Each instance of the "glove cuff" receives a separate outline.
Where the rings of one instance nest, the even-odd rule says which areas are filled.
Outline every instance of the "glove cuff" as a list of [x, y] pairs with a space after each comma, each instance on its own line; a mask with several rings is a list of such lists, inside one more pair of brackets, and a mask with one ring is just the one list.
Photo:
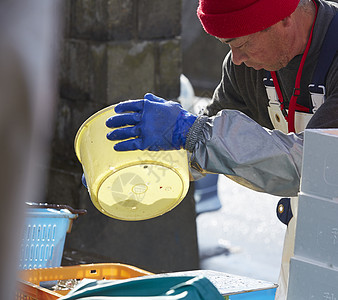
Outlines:
[[185, 149], [189, 151], [189, 152], [193, 152], [196, 142], [200, 139], [199, 135], [200, 136], [202, 129], [209, 118], [206, 116], [199, 116], [196, 121], [197, 122], [194, 122], [192, 126], [188, 132], [186, 139]]
[[182, 110], [179, 114], [179, 115], [176, 121], [174, 131], [173, 129], [172, 143], [177, 150], [181, 148], [185, 148], [186, 140], [189, 130], [195, 121], [197, 117], [194, 115], [186, 111]]

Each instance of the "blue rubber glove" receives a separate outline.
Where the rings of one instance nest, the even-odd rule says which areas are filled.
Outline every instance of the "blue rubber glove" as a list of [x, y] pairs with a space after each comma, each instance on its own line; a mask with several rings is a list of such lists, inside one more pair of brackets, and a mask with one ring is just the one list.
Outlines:
[[125, 140], [118, 143], [113, 148], [118, 151], [141, 150], [146, 149], [152, 151], [181, 149], [185, 147], [186, 137], [190, 128], [197, 118], [182, 108], [180, 104], [172, 101], [167, 101], [152, 94], [148, 93], [142, 100], [134, 100], [122, 102], [115, 106], [116, 115], [107, 119], [106, 126], [110, 128], [118, 128], [106, 135], [109, 140]]
[[88, 188], [87, 185], [84, 173], [83, 172], [81, 180], [83, 185], [87, 188]]

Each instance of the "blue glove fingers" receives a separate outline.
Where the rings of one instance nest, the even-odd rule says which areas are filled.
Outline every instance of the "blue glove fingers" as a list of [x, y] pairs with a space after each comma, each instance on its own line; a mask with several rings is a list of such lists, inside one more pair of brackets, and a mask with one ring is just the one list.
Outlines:
[[126, 114], [115, 115], [111, 117], [106, 120], [106, 126], [110, 128], [115, 128], [124, 126], [129, 125], [135, 125], [141, 121], [141, 114], [139, 113], [124, 113]]
[[139, 149], [144, 150], [141, 145], [142, 140], [137, 138], [136, 139], [132, 139], [115, 144], [114, 149], [117, 151], [124, 151], [137, 150]]
[[131, 138], [136, 137], [140, 135], [140, 131], [139, 127], [135, 126], [131, 126], [133, 127], [129, 127], [119, 128], [107, 134], [107, 138], [110, 140], [122, 140]]
[[151, 93], [147, 93], [146, 95], [145, 93], [144, 99], [155, 102], [159, 102], [162, 103], [167, 102], [164, 99], [154, 95]]
[[121, 102], [120, 103], [116, 105], [114, 109], [116, 113], [133, 112], [140, 112], [143, 110], [144, 100], [142, 99], [140, 100], [132, 100]]

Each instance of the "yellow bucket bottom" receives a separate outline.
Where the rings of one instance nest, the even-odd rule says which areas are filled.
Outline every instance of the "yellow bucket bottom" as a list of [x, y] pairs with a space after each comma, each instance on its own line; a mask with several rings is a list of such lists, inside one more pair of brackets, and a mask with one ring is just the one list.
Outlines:
[[161, 215], [175, 207], [182, 199], [186, 191], [184, 191], [184, 182], [179, 173], [169, 166], [166, 166], [152, 162], [147, 163], [141, 163], [116, 170], [103, 179], [99, 185], [97, 193], [97, 199], [91, 199], [95, 206], [103, 213], [111, 217], [123, 220], [128, 220], [132, 221], [148, 219]]

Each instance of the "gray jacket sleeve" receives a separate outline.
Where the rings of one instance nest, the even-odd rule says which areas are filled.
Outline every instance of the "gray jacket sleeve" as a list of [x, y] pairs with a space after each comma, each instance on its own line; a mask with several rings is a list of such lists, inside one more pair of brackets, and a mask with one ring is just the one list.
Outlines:
[[297, 134], [285, 134], [278, 130], [270, 130], [263, 127], [239, 111], [226, 109], [221, 111], [215, 116], [211, 117], [203, 116], [198, 117], [188, 133], [186, 144], [186, 148], [191, 154], [190, 161], [191, 167], [202, 173], [206, 172], [224, 174], [230, 177], [237, 182], [256, 190], [279, 196], [296, 196], [299, 190], [301, 168], [303, 147], [303, 133]]

